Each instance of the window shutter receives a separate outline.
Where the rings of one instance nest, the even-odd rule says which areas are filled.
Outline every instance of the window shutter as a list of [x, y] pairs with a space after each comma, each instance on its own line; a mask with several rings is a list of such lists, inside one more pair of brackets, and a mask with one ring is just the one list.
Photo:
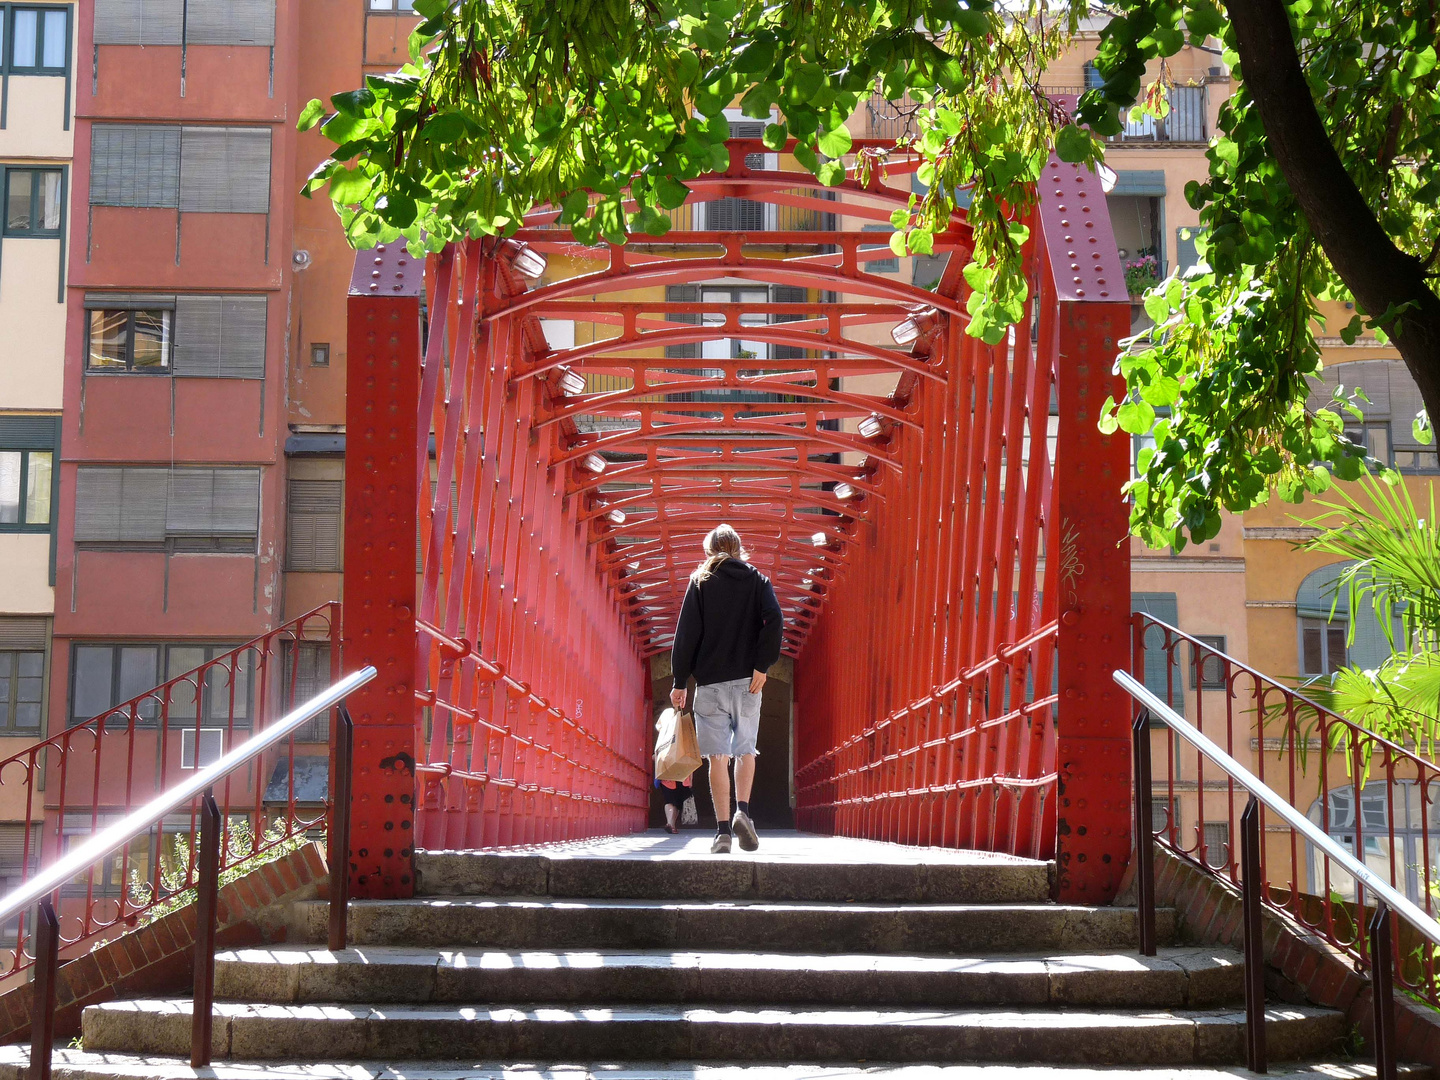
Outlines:
[[[808, 298], [807, 291], [804, 287], [787, 285], [776, 285], [772, 287], [772, 300], [777, 303], [805, 303]], [[777, 359], [793, 360], [806, 358], [806, 350], [799, 347], [787, 345], [772, 346], [773, 356]], [[778, 314], [772, 317], [774, 322], [779, 323], [805, 320], [806, 316], [794, 314]]]
[[8, 450], [25, 449], [49, 450], [55, 447], [58, 436], [58, 418], [53, 416], [13, 416], [0, 418], [0, 447]]
[[[699, 287], [692, 285], [673, 285], [666, 288], [666, 301], [678, 303], [695, 303], [700, 300]], [[687, 344], [666, 346], [665, 353], [666, 358], [692, 359], [701, 357], [701, 346], [698, 342]], [[666, 312], [666, 321], [699, 325], [702, 319], [698, 313]]]
[[180, 210], [191, 212], [266, 213], [269, 207], [271, 136], [268, 129], [242, 128], [196, 128], [186, 127], [181, 144]]
[[288, 487], [289, 515], [288, 522], [287, 553], [289, 569], [297, 571], [337, 571], [341, 568], [340, 553], [342, 480], [290, 480]]
[[166, 534], [184, 536], [254, 536], [258, 530], [259, 470], [224, 468], [179, 468], [170, 473], [166, 523]]
[[94, 44], [149, 45], [180, 45], [184, 13], [184, 0], [95, 0], [95, 13]]
[[77, 542], [159, 542], [165, 538], [166, 496], [166, 469], [82, 466], [77, 470], [75, 538]]
[[179, 205], [180, 128], [171, 126], [128, 124], [97, 124], [92, 127], [92, 150], [90, 178], [90, 201], [92, 205], [131, 207], [175, 207]]
[[[39, 824], [34, 824], [28, 829], [21, 823], [0, 824], [0, 877], [13, 878], [34, 872], [38, 865], [41, 837]], [[27, 831], [29, 835], [28, 858], [26, 848]]]
[[[1409, 376], [1402, 363], [1378, 358], [1374, 360], [1346, 362], [1325, 367], [1313, 383], [1308, 405], [1315, 410], [1331, 404], [1336, 385], [1344, 385], [1347, 394], [1358, 388], [1364, 392], [1370, 404], [1359, 403], [1367, 421], [1381, 421], [1390, 417], [1392, 408], [1391, 395], [1397, 367], [1401, 376], [1408, 380]], [[1414, 412], [1407, 417], [1395, 416], [1398, 419], [1414, 420]], [[1348, 423], [1351, 419], [1347, 412], [1345, 418]]]
[[1179, 272], [1182, 274], [1200, 261], [1196, 245], [1196, 235], [1199, 230], [1199, 226], [1182, 226], [1177, 229], [1177, 260]]
[[[1147, 689], [1162, 700], [1167, 700], [1167, 687], [1171, 690], [1168, 703], [1178, 713], [1183, 715], [1184, 689], [1183, 652], [1178, 648], [1174, 654], [1176, 663], [1171, 664], [1171, 653], [1165, 650], [1165, 632], [1153, 627], [1147, 627], [1144, 640], [1144, 682]], [[1165, 623], [1178, 629], [1178, 601], [1175, 593], [1134, 593], [1131, 599], [1132, 612], [1144, 612]]]
[[267, 316], [267, 299], [263, 296], [179, 296], [176, 303], [175, 375], [180, 376], [260, 379], [264, 375]]
[[45, 650], [48, 639], [48, 620], [44, 617], [0, 617], [0, 649], [15, 650]]
[[175, 295], [155, 294], [86, 292], [84, 296], [83, 304], [85, 309], [116, 310], [135, 310], [174, 309], [176, 302]]
[[[1297, 617], [1322, 620], [1347, 629], [1347, 665], [1364, 669], [1378, 667], [1392, 652], [1374, 606], [1361, 602], [1353, 641], [1348, 641], [1349, 619], [1349, 596], [1339, 578], [1347, 563], [1336, 563], [1316, 569], [1303, 579], [1296, 596]], [[1397, 644], [1402, 640], [1403, 632], [1398, 620], [1394, 630]]]
[[1413, 435], [1413, 425], [1419, 413], [1425, 406], [1419, 388], [1402, 361], [1387, 361], [1393, 443], [1398, 448], [1435, 451], [1436, 445], [1433, 440], [1428, 446], [1419, 442]]
[[185, 27], [186, 42], [194, 44], [210, 44], [268, 46], [274, 45], [275, 0], [188, 0]]

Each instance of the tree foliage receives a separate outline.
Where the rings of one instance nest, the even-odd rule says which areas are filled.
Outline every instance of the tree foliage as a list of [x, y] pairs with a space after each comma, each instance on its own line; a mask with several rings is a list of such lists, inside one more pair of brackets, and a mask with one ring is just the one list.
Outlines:
[[[1417, 266], [1434, 264], [1440, 233], [1434, 208], [1440, 185], [1435, 13], [1429, 3], [1381, 3], [1374, 0], [1289, 0], [1285, 4], [1309, 100], [1294, 103], [1296, 114], [1316, 110], [1343, 171], [1327, 177], [1332, 185], [1352, 184], [1363, 202], [1347, 222], [1333, 222], [1296, 195], [1307, 161], [1283, 165], [1244, 67], [1285, 63], [1284, 49], [1267, 56], [1257, 47], [1243, 64], [1235, 25], [1222, 19], [1214, 0], [1132, 0], [1106, 25], [1097, 62], [1105, 84], [1083, 97], [1077, 117], [1102, 135], [1118, 132], [1123, 114], [1140, 96], [1146, 64], [1210, 33], [1223, 42], [1223, 61], [1238, 77], [1238, 89], [1221, 107], [1218, 131], [1207, 152], [1209, 177], [1185, 191], [1204, 228], [1203, 262], [1182, 279], [1163, 282], [1145, 300], [1155, 327], [1132, 343], [1119, 361], [1132, 399], [1110, 405], [1106, 426], [1154, 435], [1155, 447], [1139, 456], [1131, 525], [1152, 547], [1206, 540], [1219, 530], [1222, 510], [1244, 511], [1276, 491], [1289, 502], [1328, 488], [1332, 475], [1354, 480], [1361, 471], [1365, 451], [1343, 437], [1343, 413], [1364, 411], [1364, 397], [1342, 391], [1333, 408], [1310, 412], [1305, 403], [1320, 366], [1318, 301], [1355, 300], [1362, 283], [1341, 278], [1334, 258], [1372, 216], [1380, 231], [1371, 248], [1387, 240]], [[1324, 328], [1352, 343], [1365, 328], [1393, 336], [1416, 371], [1405, 345], [1417, 342], [1423, 328], [1404, 321], [1421, 302], [1404, 303], [1391, 286], [1384, 306], [1361, 304], [1347, 326]], [[1236, 0], [1279, 8], [1282, 0]]]
[[[688, 198], [687, 181], [728, 168], [726, 108], [737, 99], [745, 116], [766, 120], [764, 143], [774, 150], [789, 148], [801, 165], [829, 186], [885, 168], [885, 152], [855, 154], [845, 122], [877, 88], [891, 100], [917, 100], [918, 140], [928, 192], [895, 216], [897, 253], [930, 254], [963, 186], [974, 189], [968, 215], [976, 245], [965, 275], [975, 289], [970, 333], [995, 343], [1022, 313], [1026, 287], [1019, 255], [1028, 233], [1016, 219], [1033, 200], [1032, 187], [1067, 116], [1045, 99], [1031, 79], [1064, 47], [1082, 3], [997, 7], [992, 0], [415, 0], [423, 21], [410, 39], [411, 63], [397, 74], [367, 77], [365, 87], [331, 98], [332, 114], [316, 99], [300, 118], [337, 145], [305, 185], [308, 194], [326, 185], [357, 248], [404, 237], [417, 252], [457, 239], [510, 233], [538, 206], [562, 207], [561, 219], [581, 241], [623, 243], [631, 233], [663, 235], [670, 225], [665, 213]], [[1095, 160], [1098, 147], [1084, 134], [1071, 146], [1076, 159]]]

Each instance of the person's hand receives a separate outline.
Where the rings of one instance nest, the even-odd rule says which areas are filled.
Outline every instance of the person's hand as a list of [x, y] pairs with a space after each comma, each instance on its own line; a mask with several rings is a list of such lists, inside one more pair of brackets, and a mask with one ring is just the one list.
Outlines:
[[755, 669], [753, 673], [748, 690], [750, 694], [759, 694], [765, 684], [767, 677], [766, 673]]
[[684, 708], [686, 700], [686, 691], [682, 688], [673, 688], [670, 694], [670, 699], [673, 706], [678, 710]]

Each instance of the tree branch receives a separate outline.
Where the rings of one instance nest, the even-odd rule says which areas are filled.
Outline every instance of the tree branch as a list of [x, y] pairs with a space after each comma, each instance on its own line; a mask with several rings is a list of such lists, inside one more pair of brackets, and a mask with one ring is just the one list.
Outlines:
[[1259, 113], [1272, 152], [1311, 229], [1338, 275], [1368, 314], [1375, 319], [1394, 307], [1405, 308], [1387, 330], [1417, 383], [1430, 415], [1440, 416], [1440, 299], [1429, 287], [1422, 261], [1400, 250], [1381, 225], [1339, 157], [1320, 118], [1303, 71], [1284, 0], [1226, 0], [1241, 65], [1239, 74]]

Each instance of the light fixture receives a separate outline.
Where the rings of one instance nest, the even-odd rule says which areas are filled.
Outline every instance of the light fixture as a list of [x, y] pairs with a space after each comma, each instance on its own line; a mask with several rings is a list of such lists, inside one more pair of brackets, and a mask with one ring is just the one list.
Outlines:
[[909, 315], [894, 326], [891, 331], [892, 338], [897, 345], [905, 346], [912, 343], [933, 326], [937, 312], [933, 305], [915, 309]]
[[521, 274], [532, 279], [541, 277], [547, 269], [548, 261], [544, 255], [522, 242], [512, 240], [507, 242], [504, 251], [512, 268]]
[[626, 516], [624, 512], [618, 509], [613, 509], [606, 515], [609, 521], [616, 526], [623, 525], [626, 520]]
[[828, 540], [828, 536], [824, 531], [814, 533], [811, 537], [811, 541], [814, 546], [824, 546]]
[[844, 482], [836, 484], [833, 490], [834, 496], [840, 500], [846, 500], [854, 497], [857, 493], [855, 488], [851, 484]]
[[607, 464], [606, 461], [600, 454], [592, 452], [584, 457], [581, 461], [582, 467], [597, 475], [604, 472]]
[[883, 422], [877, 414], [871, 414], [859, 420], [858, 431], [863, 438], [873, 438], [879, 435], [883, 429]]
[[1118, 176], [1115, 171], [1103, 163], [1097, 165], [1096, 171], [1101, 184], [1102, 192], [1107, 194], [1113, 191], [1118, 181]]
[[559, 387], [566, 396], [576, 396], [584, 393], [586, 386], [586, 380], [584, 375], [567, 367], [560, 367]]
[[801, 579], [802, 586], [809, 587], [813, 585], [813, 579], [806, 577]]

